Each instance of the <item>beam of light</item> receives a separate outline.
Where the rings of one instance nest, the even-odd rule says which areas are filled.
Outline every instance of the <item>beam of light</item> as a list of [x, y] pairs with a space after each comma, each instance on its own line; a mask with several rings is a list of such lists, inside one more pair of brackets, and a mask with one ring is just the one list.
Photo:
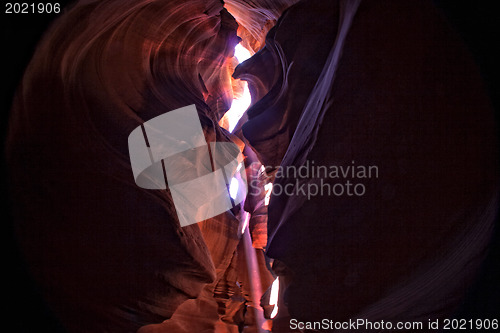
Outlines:
[[[252, 241], [249, 228], [245, 228], [242, 238], [243, 244], [243, 249], [242, 254], [243, 254], [247, 264], [247, 271], [250, 289], [249, 295], [253, 304], [254, 315], [257, 331], [259, 333], [264, 333], [262, 328], [266, 320], [264, 317], [263, 309], [259, 306], [262, 295], [262, 286], [260, 278], [260, 270], [257, 258], [256, 249], [252, 245]], [[247, 224], [250, 217], [250, 213], [244, 212], [244, 218]]]
[[278, 311], [278, 305], [279, 285], [279, 277], [277, 277], [273, 283], [272, 283], [270, 295], [270, 299], [269, 304], [274, 306], [272, 313], [270, 315], [271, 320], [273, 318], [277, 315]]
[[[233, 99], [231, 107], [224, 115], [223, 119], [226, 119], [228, 126], [227, 131], [232, 132], [240, 119], [251, 104], [251, 96], [249, 91], [247, 82], [242, 81], [243, 88], [243, 92], [241, 96], [237, 98]], [[239, 63], [244, 61], [251, 57], [251, 54], [249, 50], [245, 48], [240, 44], [236, 45], [234, 54]]]

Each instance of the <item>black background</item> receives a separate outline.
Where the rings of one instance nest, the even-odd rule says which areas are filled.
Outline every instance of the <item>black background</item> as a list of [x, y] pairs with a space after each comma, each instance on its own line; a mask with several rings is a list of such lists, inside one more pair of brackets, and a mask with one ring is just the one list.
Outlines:
[[[9, 202], [5, 187], [9, 176], [5, 173], [4, 156], [3, 151], [10, 107], [17, 86], [40, 38], [50, 23], [68, 7], [68, 1], [60, 1], [62, 12], [58, 14], [5, 14], [5, 7], [1, 8], [1, 20], [3, 27], [2, 60], [3, 66], [2, 112], [0, 121], [2, 140], [2, 176], [1, 183], [3, 203], [2, 218], [5, 257], [3, 270], [5, 297], [1, 298], [7, 311], [3, 326], [18, 332], [62, 332], [60, 326], [52, 316], [29, 278], [15, 245], [9, 215]], [[499, 117], [499, 79], [496, 69], [499, 59], [499, 16], [495, 1], [451, 0], [436, 1], [436, 5], [443, 10], [450, 22], [461, 35], [472, 52], [479, 66], [496, 111], [497, 125]], [[456, 317], [465, 319], [488, 318], [500, 318], [500, 268], [499, 235], [496, 231], [489, 255], [478, 280]]]

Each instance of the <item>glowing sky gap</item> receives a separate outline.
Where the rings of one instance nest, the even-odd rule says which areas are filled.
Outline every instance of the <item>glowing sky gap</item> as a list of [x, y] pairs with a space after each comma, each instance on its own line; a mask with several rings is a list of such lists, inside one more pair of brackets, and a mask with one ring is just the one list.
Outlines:
[[[247, 82], [242, 81], [243, 87], [243, 93], [240, 98], [233, 99], [230, 109], [226, 112], [225, 116], [227, 119], [229, 124], [228, 131], [232, 132], [240, 119], [251, 104], [251, 96], [249, 91]], [[250, 51], [245, 48], [240, 44], [236, 45], [234, 54], [239, 63], [244, 61], [251, 57]]]

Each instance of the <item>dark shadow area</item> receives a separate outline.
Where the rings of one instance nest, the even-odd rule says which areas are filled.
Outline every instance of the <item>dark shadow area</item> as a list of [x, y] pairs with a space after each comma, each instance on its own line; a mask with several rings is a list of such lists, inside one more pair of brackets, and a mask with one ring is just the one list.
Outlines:
[[[500, 25], [496, 15], [496, 11], [492, 3], [484, 1], [477, 2], [462, 0], [458, 1], [444, 0], [435, 0], [436, 5], [443, 11], [451, 24], [461, 36], [472, 53], [478, 65], [486, 87], [489, 92], [495, 112], [497, 128], [500, 128], [499, 124], [500, 104], [499, 95], [498, 60], [500, 56], [495, 41], [500, 30]], [[500, 312], [500, 266], [498, 262], [500, 255], [500, 243], [498, 225], [498, 212], [497, 214], [495, 230], [488, 254], [478, 278], [461, 307], [456, 314], [456, 318], [471, 319], [492, 319], [497, 317]], [[497, 129], [497, 141], [499, 140]]]
[[0, 124], [0, 128], [2, 144], [1, 168], [2, 172], [1, 185], [3, 202], [2, 213], [3, 228], [2, 232], [5, 251], [6, 267], [4, 274], [7, 280], [6, 287], [7, 298], [6, 302], [7, 314], [5, 315], [11, 327], [18, 332], [34, 332], [39, 331], [59, 333], [64, 331], [45, 303], [28, 272], [28, 268], [23, 263], [21, 254], [17, 246], [12, 223], [10, 210], [11, 204], [7, 191], [8, 183], [8, 175], [5, 164], [4, 147], [9, 115], [13, 96], [40, 39], [53, 20], [60, 16], [72, 1], [58, 1], [61, 5], [61, 12], [49, 14], [6, 14], [3, 7], [1, 17], [3, 33], [3, 75], [2, 98], [2, 110]]

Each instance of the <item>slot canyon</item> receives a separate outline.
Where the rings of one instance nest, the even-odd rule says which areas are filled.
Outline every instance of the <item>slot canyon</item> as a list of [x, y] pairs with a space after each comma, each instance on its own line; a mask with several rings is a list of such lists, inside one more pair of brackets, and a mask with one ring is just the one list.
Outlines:
[[[14, 275], [11, 291], [14, 331], [180, 333], [203, 332], [238, 333], [342, 331], [359, 332], [381, 331], [376, 328], [307, 327], [304, 323], [361, 319], [373, 322], [422, 322], [421, 332], [435, 332], [426, 323], [447, 318], [498, 318], [498, 250], [496, 230], [498, 207], [498, 138], [495, 100], [473, 48], [450, 18], [451, 1], [287, 0], [84, 0], [68, 3], [46, 26], [14, 79], [5, 128], [5, 185], [18, 275]], [[173, 190], [138, 187], [131, 164], [130, 132], [142, 128], [151, 155], [145, 124], [189, 105], [195, 107], [206, 143], [231, 143], [239, 149], [243, 178], [227, 179], [227, 197], [233, 204], [231, 209], [188, 225], [181, 225]], [[179, 174], [200, 169], [214, 171], [215, 152], [209, 149], [208, 167], [200, 155], [180, 156], [173, 160]], [[173, 180], [161, 165], [169, 186]], [[213, 203], [200, 192], [196, 197]], [[244, 199], [234, 203], [243, 190]]]

